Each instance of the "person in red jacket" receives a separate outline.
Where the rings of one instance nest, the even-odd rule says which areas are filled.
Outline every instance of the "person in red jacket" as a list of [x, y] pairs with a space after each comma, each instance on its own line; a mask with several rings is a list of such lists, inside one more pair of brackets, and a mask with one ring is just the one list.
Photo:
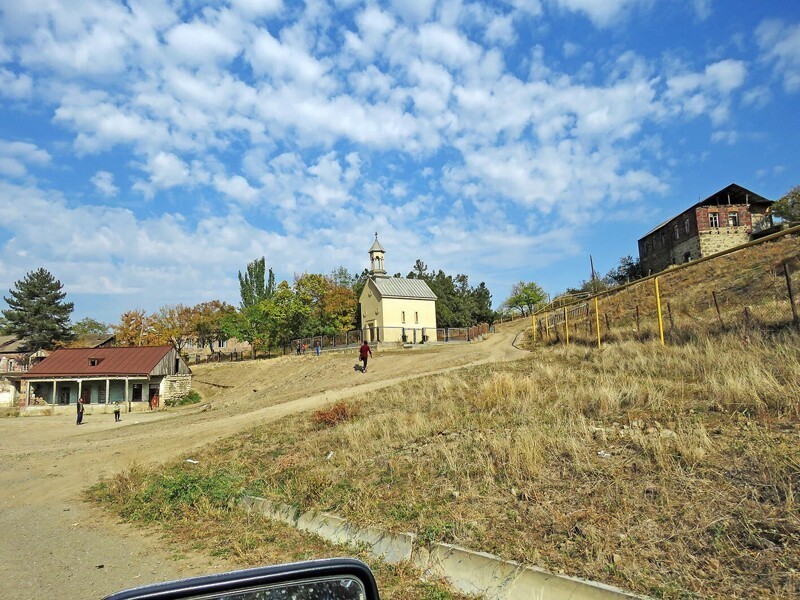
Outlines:
[[372, 356], [371, 348], [365, 339], [359, 351], [360, 359], [363, 362], [362, 373], [367, 373], [367, 367], [368, 357]]

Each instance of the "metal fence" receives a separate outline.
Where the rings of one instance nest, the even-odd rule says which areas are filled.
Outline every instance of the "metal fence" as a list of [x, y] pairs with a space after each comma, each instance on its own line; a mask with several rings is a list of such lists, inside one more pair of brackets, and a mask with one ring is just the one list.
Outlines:
[[669, 269], [656, 275], [588, 297], [558, 308], [549, 307], [534, 314], [532, 335], [535, 343], [586, 343], [601, 346], [603, 342], [631, 339], [639, 340], [658, 339], [661, 343], [678, 342], [723, 331], [757, 328], [765, 330], [794, 325], [800, 327], [798, 300], [800, 283], [800, 225], [729, 250]]

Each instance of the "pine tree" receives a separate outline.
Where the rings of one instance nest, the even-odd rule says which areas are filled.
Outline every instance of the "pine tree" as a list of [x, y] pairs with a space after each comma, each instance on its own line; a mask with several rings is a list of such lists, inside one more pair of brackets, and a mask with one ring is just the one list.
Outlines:
[[1, 312], [8, 323], [8, 330], [11, 334], [28, 341], [31, 350], [53, 347], [59, 343], [73, 339], [70, 324], [70, 317], [74, 306], [72, 302], [63, 302], [66, 295], [62, 290], [63, 285], [42, 267], [36, 271], [28, 273], [22, 280], [15, 282], [15, 289], [9, 290], [10, 297], [3, 297], [9, 308]]

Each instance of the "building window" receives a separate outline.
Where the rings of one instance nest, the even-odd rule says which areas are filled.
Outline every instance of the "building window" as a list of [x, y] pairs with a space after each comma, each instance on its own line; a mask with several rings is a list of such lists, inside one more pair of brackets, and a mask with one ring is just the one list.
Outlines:
[[709, 226], [714, 228], [718, 228], [719, 226], [719, 217], [718, 213], [713, 212], [715, 213], [709, 213]]
[[89, 366], [94, 367], [98, 365], [99, 363], [99, 359], [95, 358], [89, 358]]
[[661, 236], [661, 245], [662, 247], [666, 247], [667, 245], [667, 233], [666, 231], [662, 231]]
[[688, 236], [690, 233], [690, 220], [688, 219], [686, 219], [684, 223], [684, 227], [686, 235]]
[[405, 311], [401, 311], [401, 320], [404, 324], [405, 322]]
[[222, 349], [226, 347], [227, 345], [227, 341], [225, 340], [218, 340], [218, 349]]
[[680, 232], [678, 224], [674, 224], [674, 234], [675, 240], [679, 240], [680, 238]]
[[419, 323], [418, 312], [415, 311], [415, 323]]
[[739, 216], [737, 212], [730, 212], [728, 215], [728, 226], [731, 227], [738, 227], [739, 223]]

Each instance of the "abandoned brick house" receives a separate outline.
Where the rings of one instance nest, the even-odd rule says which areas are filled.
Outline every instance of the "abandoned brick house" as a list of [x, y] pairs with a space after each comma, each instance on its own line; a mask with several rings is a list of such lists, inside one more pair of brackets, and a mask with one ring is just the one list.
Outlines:
[[771, 225], [769, 209], [774, 202], [738, 185], [733, 183], [690, 207], [682, 213], [660, 224], [638, 241], [640, 261], [644, 275], [660, 272], [672, 265], [684, 263], [740, 245], [752, 239], [752, 235]]
[[172, 345], [152, 347], [125, 347], [71, 348], [55, 350], [45, 359], [26, 372], [7, 377], [15, 383], [19, 406], [25, 407], [43, 404], [52, 406], [75, 405], [80, 397], [88, 407], [94, 405], [104, 406], [117, 402], [125, 402], [130, 409], [156, 407], [168, 400], [186, 395], [191, 389], [191, 370]]

